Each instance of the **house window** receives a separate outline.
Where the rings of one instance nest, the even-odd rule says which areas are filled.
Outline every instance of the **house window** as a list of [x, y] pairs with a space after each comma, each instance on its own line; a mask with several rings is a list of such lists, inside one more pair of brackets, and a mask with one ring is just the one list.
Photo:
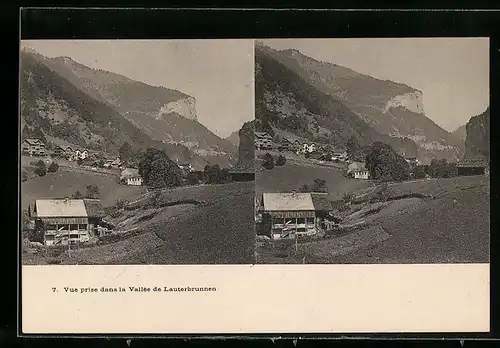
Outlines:
[[78, 224], [72, 224], [71, 223], [70, 228], [71, 231], [78, 230]]
[[79, 235], [77, 234], [70, 234], [70, 239], [79, 239]]
[[297, 224], [305, 224], [305, 218], [297, 218]]
[[87, 230], [87, 224], [79, 224], [78, 227], [79, 225], [79, 230]]
[[309, 224], [314, 224], [314, 218], [306, 218], [306, 223]]
[[52, 224], [48, 224], [46, 228], [46, 230], [56, 230], [56, 225]]
[[306, 232], [306, 228], [298, 228], [297, 231], [298, 233], [302, 233]]

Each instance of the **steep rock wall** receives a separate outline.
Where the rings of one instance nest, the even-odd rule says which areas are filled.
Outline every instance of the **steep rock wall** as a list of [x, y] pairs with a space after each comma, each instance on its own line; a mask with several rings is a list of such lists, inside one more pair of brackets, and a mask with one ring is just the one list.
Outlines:
[[158, 113], [157, 119], [161, 119], [163, 114], [170, 114], [174, 113], [179, 115], [187, 119], [197, 121], [196, 104], [196, 100], [192, 97], [184, 98], [176, 101], [170, 102], [161, 107]]

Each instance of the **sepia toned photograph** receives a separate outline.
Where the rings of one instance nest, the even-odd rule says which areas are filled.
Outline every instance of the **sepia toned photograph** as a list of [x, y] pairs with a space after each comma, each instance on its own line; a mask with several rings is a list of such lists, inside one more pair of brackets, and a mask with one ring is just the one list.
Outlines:
[[490, 209], [489, 164], [490, 160], [489, 57], [489, 40], [485, 38], [387, 38], [353, 39], [272, 39], [255, 41], [255, 130], [256, 258], [258, 264], [416, 264], [489, 263]]
[[255, 259], [254, 168], [254, 133], [251, 122], [254, 118], [254, 57], [253, 40], [21, 40], [20, 65], [20, 196], [22, 248], [22, 265], [211, 264], [253, 264]]

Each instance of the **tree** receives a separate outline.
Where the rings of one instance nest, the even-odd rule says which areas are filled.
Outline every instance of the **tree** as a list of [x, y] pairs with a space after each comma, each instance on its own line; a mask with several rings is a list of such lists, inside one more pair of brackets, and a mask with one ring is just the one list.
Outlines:
[[355, 154], [360, 148], [360, 146], [358, 140], [353, 136], [351, 136], [348, 140], [346, 146], [348, 155], [351, 156]]
[[262, 215], [262, 219], [260, 224], [259, 233], [261, 235], [265, 235], [269, 236], [271, 235], [272, 221], [271, 216], [267, 213], [263, 213]]
[[21, 173], [21, 181], [23, 182], [27, 181], [28, 177], [28, 175], [27, 171], [23, 169]]
[[397, 153], [391, 146], [381, 142], [375, 142], [367, 149], [366, 158], [366, 165], [372, 178], [376, 180], [389, 181], [393, 180], [396, 181], [407, 180], [409, 177], [409, 165], [404, 158]]
[[131, 145], [127, 142], [125, 142], [119, 149], [119, 155], [121, 160], [127, 161], [131, 159], [133, 155]]
[[100, 194], [98, 186], [94, 185], [87, 185], [86, 187], [86, 191], [85, 198], [92, 199], [98, 199]]
[[78, 190], [72, 195], [73, 200], [74, 199], [83, 199], [84, 197], [82, 193]]
[[59, 167], [59, 166], [56, 162], [52, 162], [48, 167], [47, 171], [53, 173], [58, 171]]
[[194, 172], [189, 172], [187, 175], [186, 180], [189, 186], [190, 185], [196, 185], [198, 184], [200, 180], [198, 179], [198, 175]]
[[35, 174], [36, 174], [40, 176], [45, 176], [47, 172], [47, 169], [45, 163], [41, 160], [40, 160], [36, 163]]
[[311, 192], [311, 190], [307, 184], [305, 184], [298, 190], [301, 192]]
[[321, 179], [316, 179], [313, 181], [313, 185], [311, 187], [311, 192], [328, 192], [327, 188], [326, 181]]
[[212, 165], [208, 165], [207, 163], [204, 168], [203, 176], [204, 178], [204, 182], [208, 184], [216, 184], [220, 183], [221, 177], [221, 170], [219, 165], [218, 164]]
[[280, 155], [279, 156], [276, 161], [276, 166], [283, 166], [286, 162], [286, 158], [284, 156]]
[[413, 171], [413, 178], [416, 179], [424, 179], [426, 176], [426, 174], [424, 166], [419, 166], [421, 165], [417, 166], [416, 166]]
[[164, 151], [154, 148], [148, 148], [142, 158], [139, 164], [139, 173], [142, 177], [146, 185], [156, 188], [167, 187], [173, 187], [180, 186], [182, 182], [182, 172], [175, 162], [172, 161]]
[[223, 168], [220, 172], [219, 184], [220, 183], [227, 183], [231, 182], [231, 176], [230, 172], [228, 168]]
[[266, 169], [270, 170], [274, 168], [274, 159], [270, 153], [266, 153], [264, 156], [262, 166]]
[[117, 208], [121, 210], [122, 209], [127, 205], [128, 205], [129, 201], [125, 199], [117, 199], [116, 203], [115, 204]]

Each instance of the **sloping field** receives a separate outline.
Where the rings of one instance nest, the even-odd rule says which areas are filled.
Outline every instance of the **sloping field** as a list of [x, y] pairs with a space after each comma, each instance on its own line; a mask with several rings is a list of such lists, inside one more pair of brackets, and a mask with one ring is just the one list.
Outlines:
[[435, 197], [439, 197], [445, 194], [461, 190], [466, 190], [473, 187], [489, 186], [489, 177], [487, 176], [477, 175], [479, 176], [464, 176], [449, 178], [435, 179], [411, 181], [393, 184], [389, 184], [391, 195], [404, 195], [414, 193], [418, 193]]
[[114, 263], [121, 264], [253, 264], [255, 258], [254, 207], [254, 197], [253, 192], [245, 192], [237, 195], [232, 195], [213, 204], [199, 208], [190, 215], [176, 221], [172, 224], [156, 228], [154, 233], [165, 242], [155, 248], [131, 255], [129, 257], [115, 259]]
[[374, 185], [367, 180], [351, 179], [344, 177], [342, 172], [333, 168], [321, 166], [303, 166], [290, 163], [287, 162], [284, 166], [276, 166], [271, 170], [257, 171], [255, 180], [256, 190], [258, 197], [264, 192], [288, 192], [297, 189], [306, 184], [311, 185], [314, 179], [320, 179], [325, 180], [327, 185], [330, 199], [333, 200], [340, 199], [344, 193], [365, 188]]
[[427, 200], [416, 209], [405, 214], [388, 217], [380, 224], [393, 238], [370, 249], [357, 251], [334, 259], [334, 263], [489, 263], [490, 208], [489, 185], [481, 185], [481, 186], [455, 190], [436, 199]]
[[298, 255], [303, 254], [306, 258], [306, 263], [328, 263], [337, 256], [349, 254], [358, 250], [362, 250], [371, 246], [377, 245], [391, 238], [391, 235], [386, 232], [380, 227], [372, 227], [337, 238], [316, 242], [302, 243], [298, 245]]
[[78, 190], [83, 194], [86, 192], [85, 185], [97, 185], [99, 189], [101, 199], [104, 206], [109, 206], [114, 205], [117, 199], [125, 199], [132, 200], [143, 192], [145, 188], [121, 185], [114, 179], [108, 176], [88, 173], [67, 171], [61, 169], [54, 173], [49, 173], [42, 177], [35, 177], [21, 184], [21, 203], [23, 209], [27, 209], [28, 204], [32, 204], [35, 199], [38, 199], [71, 196]]

